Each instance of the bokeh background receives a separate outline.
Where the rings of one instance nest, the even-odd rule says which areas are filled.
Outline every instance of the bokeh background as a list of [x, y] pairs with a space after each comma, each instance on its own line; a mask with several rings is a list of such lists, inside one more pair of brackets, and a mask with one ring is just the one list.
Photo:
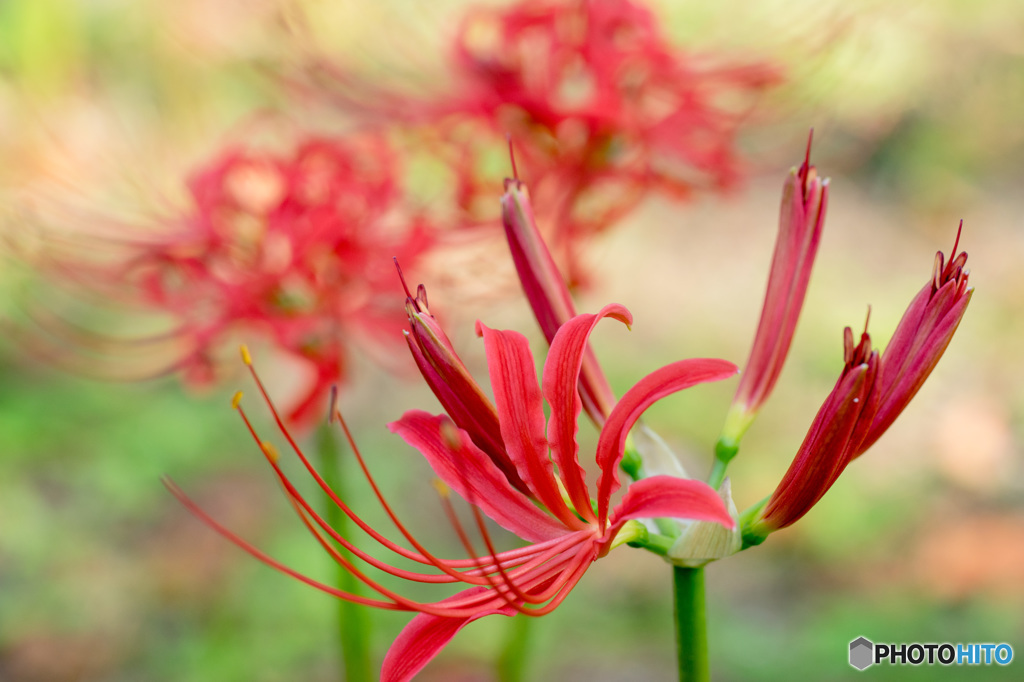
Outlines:
[[[611, 325], [595, 334], [595, 347], [619, 393], [648, 371], [681, 357], [716, 356], [743, 363], [756, 324], [772, 247], [782, 178], [802, 156], [806, 130], [815, 126], [815, 163], [833, 181], [827, 228], [797, 336], [776, 393], [750, 432], [731, 472], [738, 506], [752, 504], [773, 490], [840, 367], [842, 327], [859, 326], [870, 303], [872, 336], [883, 346], [909, 300], [930, 275], [934, 251], [950, 249], [960, 218], [977, 293], [945, 358], [905, 414], [798, 525], [708, 570], [712, 670], [720, 680], [846, 679], [848, 641], [1007, 642], [1024, 656], [1024, 352], [1024, 6], [1015, 0], [723, 2], [652, 2], [675, 44], [775, 60], [788, 80], [761, 100], [742, 137], [752, 174], [739, 190], [683, 204], [652, 200], [584, 253], [594, 277], [579, 306], [590, 311], [611, 300], [626, 304], [636, 316], [632, 333]], [[228, 402], [236, 388], [253, 389], [242, 374], [206, 392], [186, 389], [173, 379], [131, 384], [95, 382], [35, 361], [19, 341], [24, 306], [48, 283], [6, 249], [0, 281], [0, 445], [0, 679], [16, 681], [258, 681], [339, 679], [332, 599], [271, 571], [209, 532], [166, 492], [159, 479], [167, 474], [239, 534], [304, 572], [330, 580], [329, 560], [302, 530]], [[463, 3], [194, 0], [11, 0], [0, 4], [0, 188], [5, 232], [23, 237], [53, 202], [129, 217], [180, 199], [184, 174], [252, 118], [285, 110], [301, 122], [305, 115], [275, 75], [311, 42], [369, 72], [427, 81], [442, 62], [443, 47]], [[532, 625], [528, 680], [670, 680], [674, 672], [669, 569], [654, 555], [621, 549], [597, 564], [563, 607]], [[341, 403], [392, 501], [439, 548], [458, 553], [420, 458], [382, 427], [408, 408], [438, 409], [429, 391], [361, 361]], [[495, 266], [494, 283], [465, 279], [450, 308], [434, 293], [455, 343], [482, 380], [486, 375], [472, 320], [521, 329], [541, 348], [541, 338], [506, 266]], [[693, 472], [705, 472], [734, 384], [698, 389], [662, 402], [649, 412], [649, 422], [678, 449]], [[511, 621], [487, 618], [466, 630], [421, 676], [426, 680], [491, 680]], [[288, 395], [291, 369], [251, 342], [273, 392]], [[873, 668], [878, 679], [963, 679], [963, 670]], [[408, 616], [378, 613], [371, 633], [379, 657]], [[970, 679], [1017, 679], [1018, 659], [1010, 668], [972, 668]], [[353, 480], [352, 504], [379, 521], [374, 501]], [[272, 425], [253, 403], [250, 408], [265, 429]]]

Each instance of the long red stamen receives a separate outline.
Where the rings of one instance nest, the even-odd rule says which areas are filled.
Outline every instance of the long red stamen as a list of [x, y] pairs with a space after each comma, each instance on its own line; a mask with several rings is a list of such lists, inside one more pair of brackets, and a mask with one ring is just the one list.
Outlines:
[[[349, 444], [355, 454], [363, 472], [384, 509], [398, 529], [420, 554], [416, 554], [397, 545], [380, 534], [367, 524], [346, 505], [323, 480], [294, 441], [276, 410], [254, 368], [247, 350], [243, 349], [243, 360], [248, 360], [247, 365], [272, 413], [279, 428], [307, 469], [314, 477], [323, 489], [347, 516], [372, 537], [386, 547], [402, 556], [437, 568], [455, 580], [480, 585], [475, 575], [466, 576], [455, 569], [452, 563], [436, 557], [417, 541], [399, 520], [391, 507], [386, 501], [372, 476], [350, 431], [340, 412], [336, 410], [335, 417], [342, 426]], [[240, 413], [254, 439], [262, 446], [262, 441], [256, 433], [244, 412], [239, 408]], [[478, 563], [472, 563], [472, 567], [478, 567]]]
[[305, 526], [337, 563], [367, 586], [393, 601], [398, 605], [407, 609], [442, 617], [464, 617], [475, 612], [475, 609], [469, 611], [440, 606], [434, 603], [419, 602], [406, 598], [374, 581], [360, 571], [328, 542], [303, 513], [302, 508], [292, 501]]
[[[342, 536], [321, 517], [294, 486], [278, 464], [276, 456], [272, 455], [268, 452], [269, 443], [259, 441], [249, 421], [241, 408], [237, 408], [254, 438], [260, 444], [286, 493], [312, 518], [317, 525], [334, 540], [358, 557], [375, 568], [394, 576], [413, 581], [428, 583], [452, 583], [458, 581], [453, 577], [448, 575], [426, 574], [413, 572], [397, 568], [380, 560], [355, 546]], [[468, 580], [463, 581], [472, 584], [484, 584]]]
[[[312, 477], [333, 502], [366, 533], [385, 546], [404, 557], [420, 563], [436, 565], [437, 560], [427, 556], [420, 547], [407, 533], [403, 532], [406, 537], [422, 555], [406, 549], [386, 538], [366, 523], [343, 502], [324, 480], [302, 451], [291, 435], [253, 366], [247, 349], [243, 345], [242, 356], [268, 407], [280, 431]], [[365, 473], [368, 472], [346, 426], [342, 422], [350, 444], [356, 452]], [[392, 520], [403, 529], [397, 518], [392, 516]], [[379, 488], [371, 481], [374, 488], [380, 498]], [[340, 418], [340, 413], [335, 411], [336, 418]]]
[[[484, 542], [491, 557], [496, 557], [497, 553], [482, 518], [474, 495], [473, 486], [469, 485], [464, 468], [459, 467], [459, 472], [463, 488], [468, 496], [466, 500], [471, 509]], [[447, 486], [439, 489], [446, 512], [467, 552], [474, 559], [478, 558], [450, 502]], [[507, 574], [499, 561], [495, 561], [495, 566], [504, 586], [522, 602], [532, 602], [528, 596], [521, 592]], [[499, 589], [500, 593], [509, 605], [522, 614], [524, 607], [508, 598]], [[491, 588], [498, 590], [497, 586], [492, 583]]]
[[188, 497], [171, 479], [164, 477], [163, 482], [168, 489], [188, 510], [216, 532], [258, 560], [278, 571], [326, 593], [356, 603], [388, 610], [403, 610], [392, 602], [374, 599], [348, 593], [315, 580], [279, 562], [244, 540], [220, 524], [206, 513], [203, 509]]
[[427, 561], [446, 573], [458, 578], [459, 574], [454, 569], [450, 568], [450, 564], [435, 557], [417, 541], [399, 520], [392, 507], [388, 504], [369, 470], [361, 453], [340, 411], [336, 413], [336, 417], [344, 432], [347, 440], [366, 478], [383, 509], [402, 534]]

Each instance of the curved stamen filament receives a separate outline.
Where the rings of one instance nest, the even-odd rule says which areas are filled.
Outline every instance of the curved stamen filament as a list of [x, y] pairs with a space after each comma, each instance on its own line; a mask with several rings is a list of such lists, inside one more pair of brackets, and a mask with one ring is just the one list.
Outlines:
[[[486, 585], [490, 583], [479, 576], [485, 571], [493, 571], [493, 563], [481, 564], [478, 559], [468, 564], [473, 568], [468, 571], [444, 571], [444, 575], [416, 573], [397, 568], [372, 556], [356, 547], [333, 529], [311, 506], [294, 486], [278, 464], [275, 457], [267, 456], [268, 460], [289, 496], [297, 501], [320, 528], [334, 540], [372, 566], [397, 577], [423, 582], [438, 583], [464, 582], [475, 585]], [[549, 541], [514, 551], [503, 557], [510, 567], [520, 565], [538, 553], [543, 553], [547, 545], [556, 541]], [[238, 410], [255, 441], [266, 451], [266, 445], [259, 437], [243, 409], [238, 405]], [[467, 562], [438, 559], [436, 560], [454, 568], [464, 568]]]
[[[429, 574], [398, 568], [355, 546], [328, 524], [294, 485], [279, 464], [276, 449], [260, 438], [240, 403], [242, 394], [236, 394], [232, 401], [251, 436], [264, 453], [293, 508], [306, 528], [341, 567], [383, 598], [372, 598], [345, 592], [308, 577], [272, 558], [221, 525], [204, 512], [170, 481], [166, 481], [167, 487], [192, 513], [232, 543], [272, 568], [333, 596], [355, 603], [391, 610], [415, 611], [439, 617], [465, 618], [491, 608], [512, 607], [515, 611], [531, 616], [543, 615], [557, 607], [574, 587], [596, 555], [596, 536], [591, 532], [577, 532], [502, 553], [497, 552], [481, 511], [473, 499], [467, 500], [488, 553], [482, 557], [477, 554], [447, 495], [441, 496], [447, 514], [470, 559], [442, 560], [426, 550], [400, 521], [391, 505], [386, 501], [332, 396], [330, 419], [339, 423], [366, 479], [386, 514], [416, 551], [404, 548], [376, 531], [348, 506], [327, 484], [294, 440], [253, 366], [247, 350], [243, 347], [242, 356], [280, 431], [306, 470], [331, 500], [362, 530], [387, 549], [407, 559], [436, 568], [441, 574]], [[355, 563], [358, 559], [371, 567], [401, 579], [437, 584], [465, 583], [477, 588], [438, 602], [419, 602], [400, 595], [367, 575]], [[339, 550], [338, 545], [352, 553], [354, 558], [348, 557]], [[472, 485], [465, 488], [473, 498]]]
[[184, 493], [171, 479], [164, 477], [163, 482], [168, 489], [188, 510], [216, 532], [264, 564], [282, 573], [333, 596], [355, 603], [388, 610], [404, 610], [392, 602], [374, 599], [348, 593], [313, 579], [279, 562], [233, 533], [210, 516]]
[[387, 539], [359, 518], [337, 495], [323, 479], [309, 461], [291, 435], [259, 377], [251, 361], [247, 349], [243, 346], [243, 359], [255, 381], [280, 431], [308, 471], [331, 500], [363, 530], [380, 542], [402, 556], [421, 563], [432, 565], [455, 578], [460, 579], [458, 573], [443, 561], [434, 556], [420, 543], [411, 534], [400, 521], [384, 497], [372, 476], [339, 409], [334, 411], [335, 419], [341, 424], [347, 440], [355, 455], [365, 476], [387, 515], [406, 539], [420, 554], [404, 549]]

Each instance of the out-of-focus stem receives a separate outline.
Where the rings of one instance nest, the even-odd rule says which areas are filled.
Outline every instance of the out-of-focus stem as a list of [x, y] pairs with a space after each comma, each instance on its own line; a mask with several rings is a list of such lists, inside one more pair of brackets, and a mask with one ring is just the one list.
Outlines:
[[534, 619], [521, 615], [512, 616], [506, 635], [506, 639], [502, 650], [499, 656], [497, 674], [499, 682], [522, 682], [529, 679], [526, 674], [534, 629], [535, 628]]
[[[337, 600], [337, 633], [345, 682], [372, 682], [376, 677], [373, 671], [369, 642], [370, 618], [366, 607], [343, 600]], [[316, 443], [320, 461], [320, 472], [326, 483], [339, 497], [344, 498], [342, 464], [340, 449], [329, 424], [322, 424], [316, 432]], [[331, 499], [326, 499], [325, 520], [341, 535], [349, 538], [349, 519]], [[356, 578], [338, 564], [336, 584], [340, 590], [356, 594], [360, 593], [360, 585]], [[351, 560], [353, 555], [340, 546], [337, 550]]]

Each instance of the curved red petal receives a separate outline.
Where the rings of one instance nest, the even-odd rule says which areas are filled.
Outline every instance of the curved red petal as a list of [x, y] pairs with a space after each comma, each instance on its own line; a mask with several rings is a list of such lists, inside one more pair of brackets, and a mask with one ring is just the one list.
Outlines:
[[610, 497], [619, 487], [617, 467], [623, 455], [627, 435], [632, 426], [645, 410], [663, 397], [701, 383], [726, 379], [736, 374], [738, 369], [733, 363], [718, 359], [699, 358], [679, 361], [658, 369], [642, 379], [622, 397], [613, 409], [600, 435], [597, 447], [596, 460], [601, 472], [598, 482], [598, 522], [603, 526], [607, 518]]
[[[736, 525], [719, 495], [708, 485], [702, 481], [666, 476], [654, 476], [636, 481], [630, 485], [622, 500], [612, 513], [614, 523], [610, 531], [616, 532], [625, 521], [636, 518], [679, 518], [717, 522], [732, 530]], [[615, 537], [613, 532], [608, 532], [608, 539]]]
[[[475, 620], [488, 615], [499, 614], [512, 617], [517, 611], [509, 605], [500, 608], [482, 611], [465, 618], [445, 618], [420, 613], [403, 629], [388, 651], [383, 662], [381, 672], [381, 682], [405, 682], [411, 679], [439, 653], [462, 628]], [[486, 588], [472, 588], [456, 595], [452, 599], [462, 597], [475, 592], [482, 592]]]

